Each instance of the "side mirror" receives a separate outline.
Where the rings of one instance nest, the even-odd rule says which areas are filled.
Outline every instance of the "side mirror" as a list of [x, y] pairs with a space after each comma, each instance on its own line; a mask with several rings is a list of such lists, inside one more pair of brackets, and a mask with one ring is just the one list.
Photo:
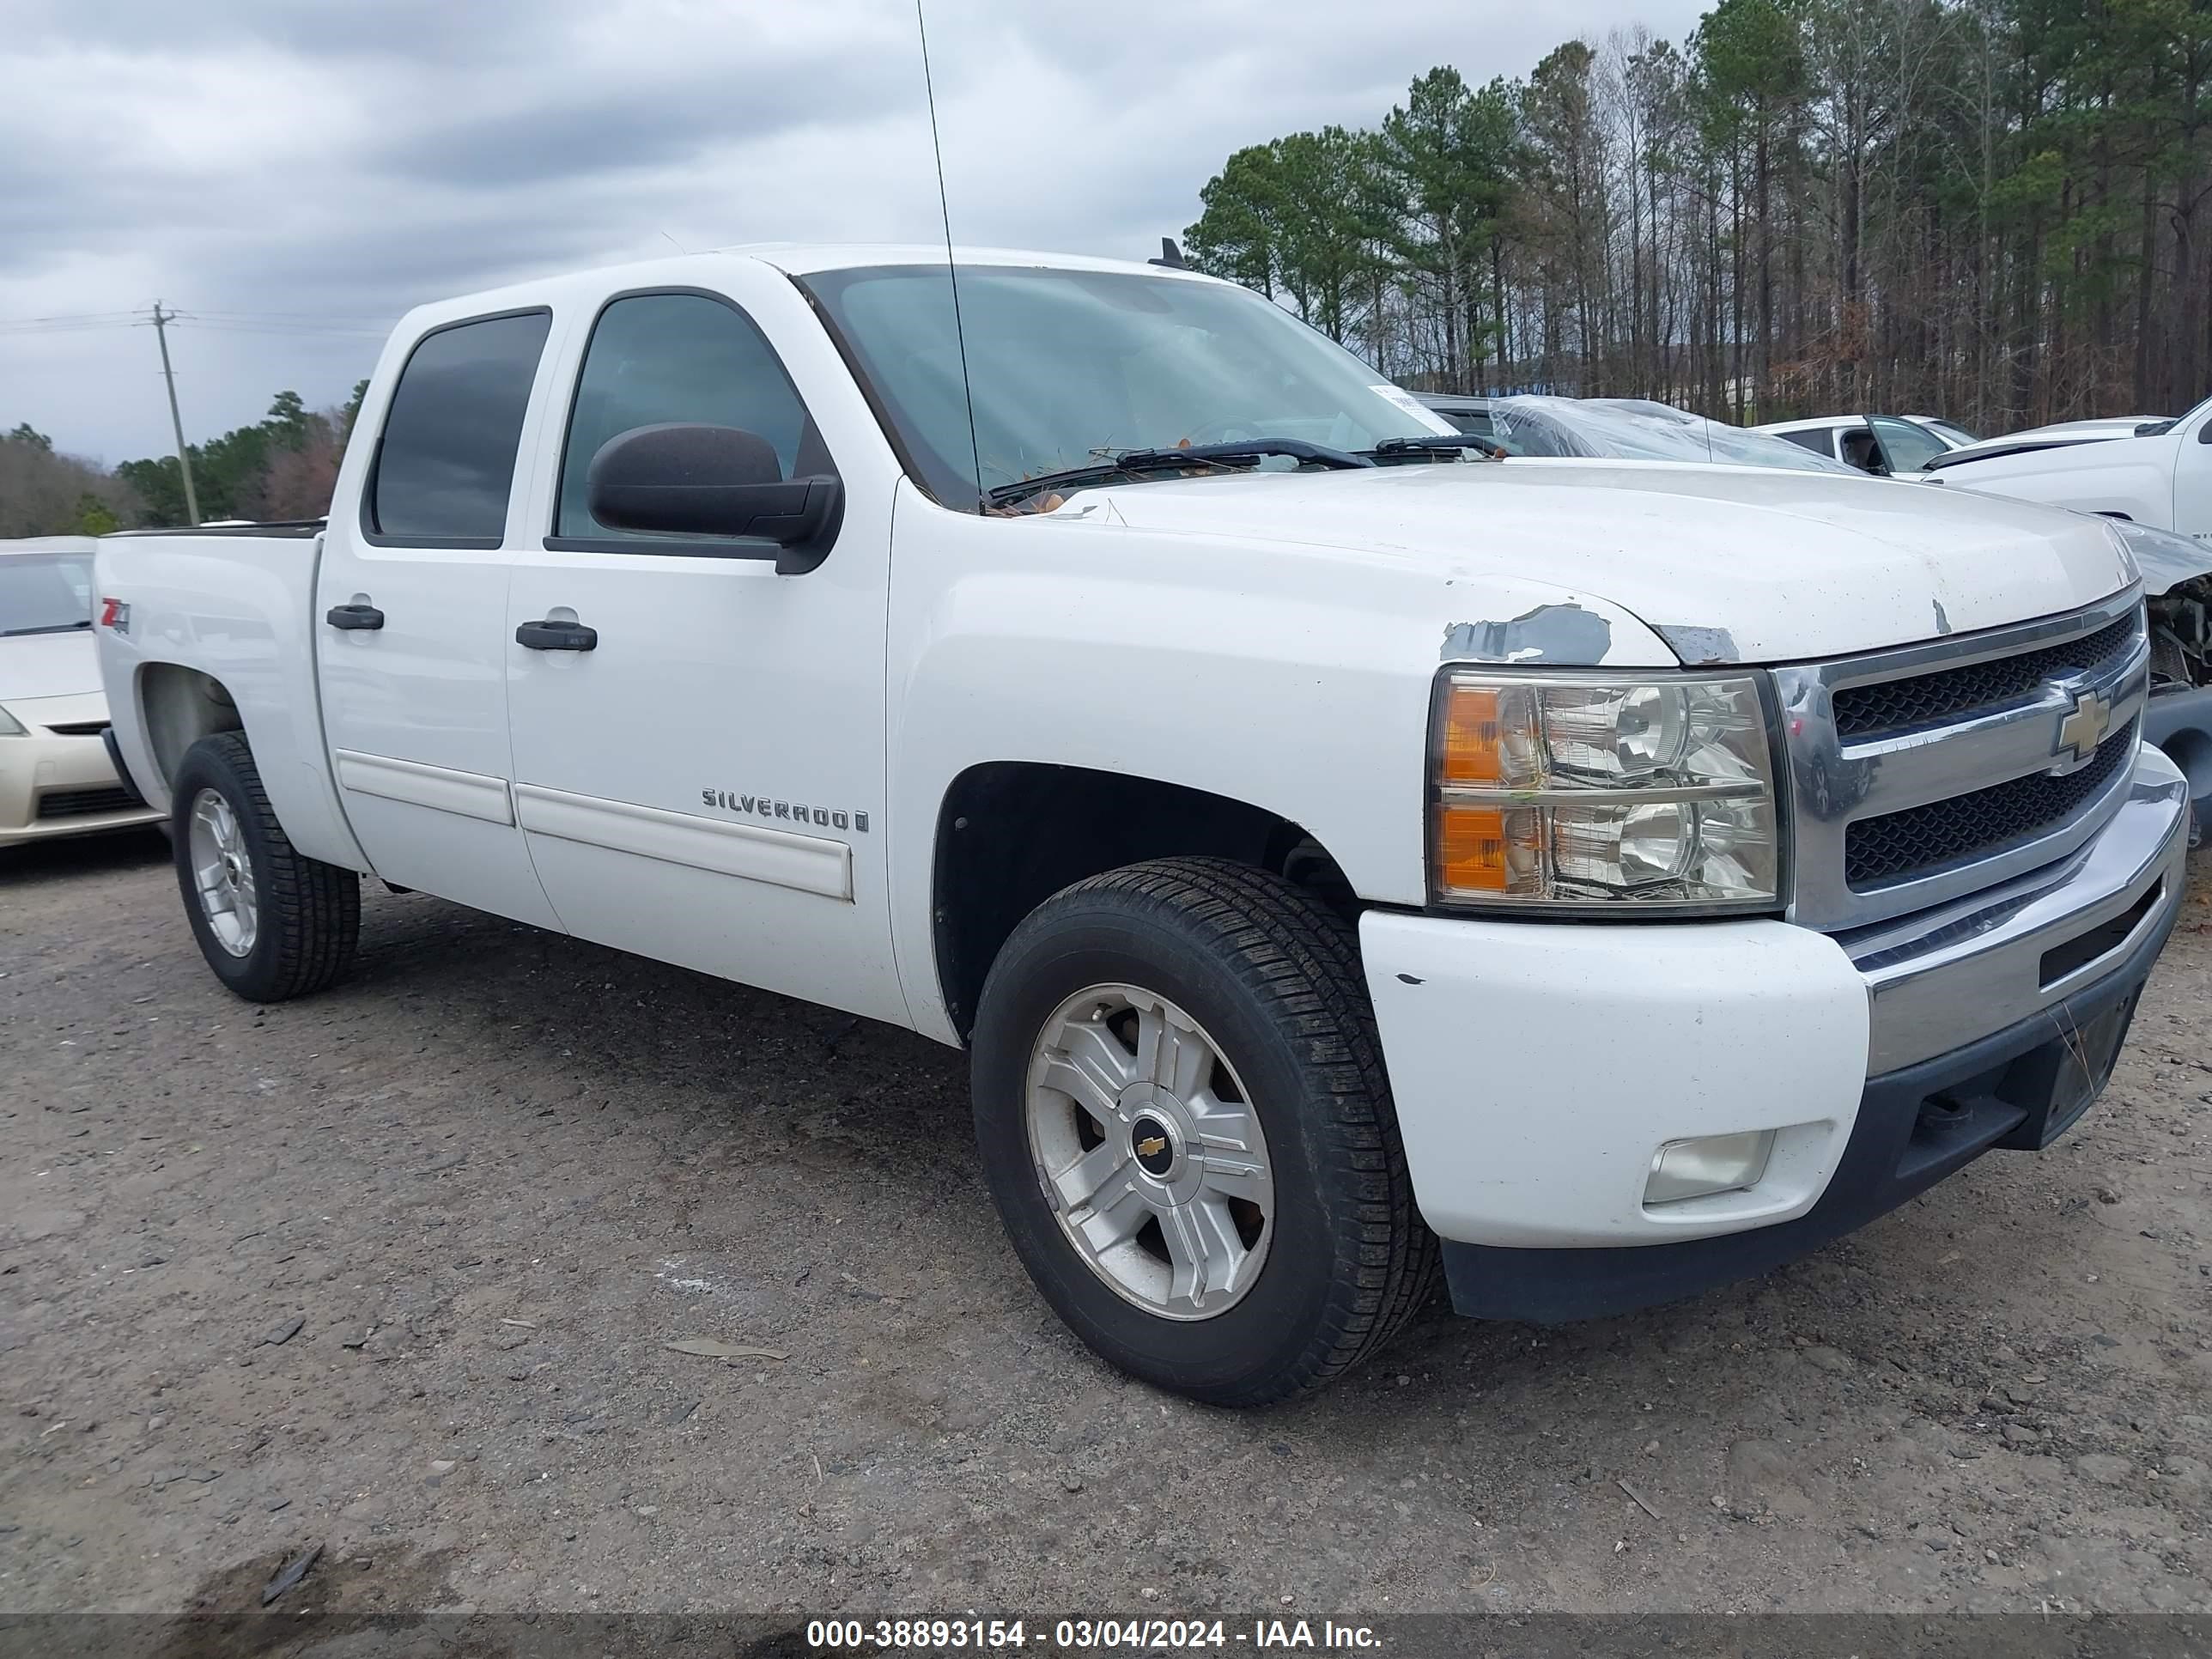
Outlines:
[[[842, 485], [834, 476], [783, 479], [779, 458], [768, 441], [746, 429], [697, 423], [668, 422], [635, 428], [611, 438], [595, 453], [586, 473], [586, 503], [598, 522], [617, 529], [702, 538], [757, 538], [773, 544], [779, 574], [799, 574], [813, 568], [826, 556], [842, 520]], [[765, 552], [732, 546], [728, 556], [770, 556]]]

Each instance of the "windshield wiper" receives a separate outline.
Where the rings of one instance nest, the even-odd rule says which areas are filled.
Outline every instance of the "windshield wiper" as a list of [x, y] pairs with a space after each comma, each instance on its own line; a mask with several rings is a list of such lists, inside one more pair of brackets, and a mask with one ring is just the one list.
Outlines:
[[1468, 433], [1455, 433], [1387, 439], [1368, 453], [1378, 459], [1460, 449], [1474, 449], [1496, 460], [1506, 458], [1511, 452], [1496, 439]]
[[0, 629], [0, 637], [11, 637], [88, 629], [94, 625], [89, 618], [82, 621], [26, 628]]
[[1238, 471], [1240, 463], [1255, 465], [1265, 456], [1282, 456], [1332, 469], [1371, 468], [1376, 463], [1367, 457], [1301, 440], [1266, 438], [1164, 448], [1133, 449], [1091, 465], [1051, 472], [998, 486], [988, 492], [994, 505], [1006, 504], [1058, 486], [1082, 487], [1119, 477], [1139, 477], [1150, 472], [1171, 471], [1194, 465], [1221, 471]]
[[1146, 465], [1170, 462], [1177, 458], [1224, 461], [1282, 455], [1334, 470], [1364, 468], [1374, 462], [1356, 453], [1301, 440], [1262, 438], [1161, 449], [1138, 450], [1126, 453], [1117, 459], [1125, 465], [1133, 460]]

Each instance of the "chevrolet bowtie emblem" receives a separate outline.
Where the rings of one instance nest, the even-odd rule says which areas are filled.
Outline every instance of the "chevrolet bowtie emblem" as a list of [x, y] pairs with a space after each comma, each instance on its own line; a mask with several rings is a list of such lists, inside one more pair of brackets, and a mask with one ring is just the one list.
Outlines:
[[2112, 706], [2101, 692], [2091, 690], [2077, 694], [2072, 706], [2059, 722], [2053, 755], [2060, 759], [2070, 757], [2075, 766], [2086, 763], [2094, 754], [2112, 726]]
[[1167, 1142], [1164, 1138], [1155, 1136], [1138, 1141], [1135, 1146], [1135, 1151], [1139, 1157], [1148, 1158], [1156, 1156], [1166, 1149]]

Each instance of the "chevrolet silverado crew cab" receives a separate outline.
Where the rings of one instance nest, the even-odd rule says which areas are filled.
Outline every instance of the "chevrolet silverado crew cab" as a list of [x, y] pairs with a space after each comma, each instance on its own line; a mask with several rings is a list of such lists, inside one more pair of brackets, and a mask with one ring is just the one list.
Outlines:
[[1262, 1403], [1325, 1382], [1377, 1349], [1443, 1277], [1463, 1312], [1550, 1322], [1646, 1305], [1771, 1266], [1860, 1224], [1992, 1149], [2044, 1146], [2099, 1093], [2183, 896], [2185, 805], [2180, 774], [2138, 738], [2148, 649], [2138, 573], [2108, 524], [2040, 507], [1837, 475], [1620, 460], [1491, 461], [1410, 396], [1256, 295], [1189, 272], [1019, 253], [781, 248], [700, 255], [533, 283], [413, 312], [381, 356], [325, 524], [105, 539], [97, 632], [120, 754], [147, 798], [171, 804], [181, 896], [207, 963], [239, 995], [281, 1000], [329, 985], [354, 954], [362, 876], [910, 1029], [969, 1051], [978, 1164], [1035, 1285], [1088, 1344], [1127, 1372], [1207, 1401]]

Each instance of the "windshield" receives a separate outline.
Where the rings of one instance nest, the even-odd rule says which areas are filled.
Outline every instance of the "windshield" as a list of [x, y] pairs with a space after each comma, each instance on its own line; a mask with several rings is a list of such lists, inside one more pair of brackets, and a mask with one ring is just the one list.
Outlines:
[[1725, 463], [1857, 477], [1856, 470], [1769, 434], [1749, 432], [1665, 406], [1640, 400], [1585, 400], [1540, 396], [1522, 396], [1492, 400], [1490, 411], [1498, 434], [1519, 455]]
[[1452, 428], [1352, 356], [1263, 297], [1226, 283], [1121, 272], [983, 265], [959, 267], [957, 295], [975, 416], [972, 447], [947, 268], [940, 265], [860, 268], [815, 273], [802, 280], [860, 368], [917, 479], [944, 505], [971, 509], [980, 493], [1127, 451], [1257, 439], [1295, 439], [1341, 451], [1367, 451], [1385, 440], [1451, 433]]
[[93, 582], [90, 560], [82, 556], [0, 556], [0, 636], [65, 631], [90, 626], [93, 605]]
[[1956, 445], [1964, 446], [1981, 441], [1977, 436], [1955, 422], [1936, 418], [1929, 417], [1917, 422]]

